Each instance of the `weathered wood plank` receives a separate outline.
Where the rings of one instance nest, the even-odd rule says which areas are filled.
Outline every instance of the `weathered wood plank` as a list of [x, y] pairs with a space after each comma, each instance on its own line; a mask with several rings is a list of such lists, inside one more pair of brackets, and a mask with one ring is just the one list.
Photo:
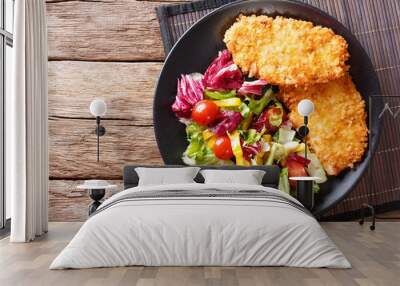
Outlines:
[[[88, 217], [88, 207], [92, 202], [86, 190], [82, 190], [75, 188], [84, 182], [81, 180], [49, 180], [49, 221], [85, 221]], [[117, 188], [111, 191], [107, 191], [105, 197], [106, 198], [113, 194], [122, 190], [123, 188], [121, 180], [110, 180], [109, 183], [118, 185]]]
[[141, 125], [152, 125], [152, 105], [155, 85], [162, 65], [161, 63], [116, 63], [69, 61], [49, 61], [49, 68], [48, 84], [49, 88], [49, 116], [55, 116], [73, 118], [91, 118], [92, 116], [89, 111], [89, 105], [92, 100], [97, 97], [102, 98], [106, 101], [108, 108], [105, 118], [112, 119], [123, 119], [130, 120], [132, 124]]
[[48, 1], [47, 5], [48, 38], [49, 60], [82, 60], [105, 61], [140, 61], [163, 60], [164, 54], [159, 26], [154, 8], [167, 2], [150, 2], [126, 0], [116, 1]]
[[100, 141], [100, 163], [96, 162], [96, 149], [95, 120], [83, 119], [69, 119], [49, 118], [49, 152], [50, 178], [65, 179], [85, 179], [89, 178], [112, 179], [122, 179], [122, 167], [127, 163], [148, 164], [163, 164], [154, 137], [153, 127], [149, 126], [136, 126], [125, 120], [104, 120], [103, 124], [107, 131]]

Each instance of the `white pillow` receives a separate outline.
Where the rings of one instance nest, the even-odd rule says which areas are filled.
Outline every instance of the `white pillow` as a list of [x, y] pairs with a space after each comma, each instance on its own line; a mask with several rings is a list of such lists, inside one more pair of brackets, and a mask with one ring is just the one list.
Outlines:
[[262, 180], [266, 172], [262, 170], [222, 170], [209, 169], [200, 171], [205, 180], [205, 184], [216, 183], [230, 183], [239, 184], [258, 185], [262, 185]]
[[138, 185], [141, 186], [157, 185], [174, 184], [195, 183], [194, 179], [198, 173], [200, 169], [199, 167], [165, 168], [154, 168], [138, 167], [134, 169], [138, 175], [139, 179]]

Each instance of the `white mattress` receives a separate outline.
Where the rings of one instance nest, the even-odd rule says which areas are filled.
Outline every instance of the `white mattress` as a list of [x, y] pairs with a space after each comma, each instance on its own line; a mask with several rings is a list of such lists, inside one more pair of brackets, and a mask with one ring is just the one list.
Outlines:
[[157, 266], [278, 266], [350, 268], [350, 264], [313, 217], [288, 204], [260, 199], [248, 198], [156, 198], [137, 200], [128, 200], [115, 203], [120, 198], [135, 192], [173, 190], [202, 190], [212, 188], [219, 190], [261, 190], [294, 201], [296, 201], [278, 190], [261, 186], [216, 184], [182, 184], [164, 186], [138, 187], [126, 190], [110, 198], [101, 205], [102, 211], [87, 220], [73, 239], [51, 264], [49, 269], [105, 267], [136, 265]]

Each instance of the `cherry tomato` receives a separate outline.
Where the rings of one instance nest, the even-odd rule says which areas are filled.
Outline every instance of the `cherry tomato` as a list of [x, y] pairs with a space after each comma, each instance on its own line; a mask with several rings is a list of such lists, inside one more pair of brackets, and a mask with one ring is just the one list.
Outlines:
[[[288, 176], [291, 177], [301, 177], [308, 176], [307, 173], [303, 164], [293, 160], [287, 160], [286, 163], [286, 165], [288, 169]], [[293, 188], [295, 188], [297, 184], [296, 185], [296, 181], [292, 180], [289, 180], [290, 186]]]
[[203, 100], [198, 102], [197, 102], [193, 108], [191, 116], [193, 121], [201, 125], [208, 125], [214, 122], [216, 119], [219, 113], [219, 108], [213, 101], [207, 100]]
[[305, 158], [305, 157], [298, 155], [294, 153], [292, 153], [288, 155], [287, 158], [288, 161], [295, 161], [301, 164], [305, 167], [309, 165], [311, 162], [310, 160]]
[[215, 142], [212, 149], [216, 157], [222, 160], [228, 160], [232, 158], [233, 157], [233, 153], [230, 140], [228, 136], [220, 136], [222, 137], [218, 137]]

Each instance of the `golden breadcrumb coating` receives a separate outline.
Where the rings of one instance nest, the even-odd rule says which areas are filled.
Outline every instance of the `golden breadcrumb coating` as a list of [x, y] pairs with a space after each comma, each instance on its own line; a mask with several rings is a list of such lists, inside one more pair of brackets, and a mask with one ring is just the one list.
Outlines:
[[352, 168], [354, 163], [360, 161], [367, 147], [368, 133], [368, 129], [366, 123], [366, 116], [365, 103], [360, 94], [357, 90], [350, 76], [347, 75], [343, 77], [325, 84], [312, 85], [307, 88], [291, 88], [287, 87], [281, 90], [279, 96], [280, 99], [290, 111], [289, 117], [295, 127], [297, 128], [304, 124], [303, 117], [298, 114], [297, 109], [297, 104], [303, 99], [310, 99], [315, 104], [315, 110], [309, 117], [309, 131], [308, 140], [310, 149], [315, 153], [321, 162], [324, 168], [329, 175], [337, 175], [343, 170], [347, 168]]
[[235, 23], [225, 33], [224, 41], [228, 49], [232, 54], [234, 62], [240, 67], [242, 71], [250, 77], [256, 77], [267, 81], [272, 84], [279, 85], [285, 85], [304, 86], [317, 83], [324, 83], [344, 76], [349, 67], [344, 63], [349, 59], [348, 45], [344, 38], [334, 33], [331, 29], [319, 26], [315, 26], [310, 22], [281, 17], [272, 18], [267, 16], [246, 16], [240, 15]]

